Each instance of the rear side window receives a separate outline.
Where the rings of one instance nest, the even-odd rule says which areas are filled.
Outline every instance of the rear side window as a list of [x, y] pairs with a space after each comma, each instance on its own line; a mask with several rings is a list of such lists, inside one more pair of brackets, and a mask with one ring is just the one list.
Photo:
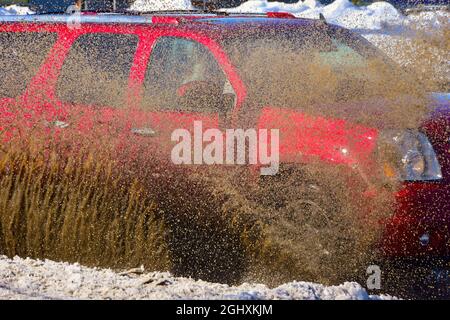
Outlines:
[[138, 42], [138, 37], [133, 35], [100, 33], [98, 34], [86, 34], [79, 37], [74, 43], [65, 61], [58, 80], [56, 93], [59, 99], [64, 102], [81, 105], [89, 105], [119, 107], [124, 106], [124, 98], [127, 88], [130, 71], [134, 58]]
[[0, 98], [16, 98], [22, 94], [31, 80], [38, 70], [50, 50], [56, 41], [57, 35], [53, 33], [21, 32], [0, 32], [0, 70], [1, 74], [0, 81]]

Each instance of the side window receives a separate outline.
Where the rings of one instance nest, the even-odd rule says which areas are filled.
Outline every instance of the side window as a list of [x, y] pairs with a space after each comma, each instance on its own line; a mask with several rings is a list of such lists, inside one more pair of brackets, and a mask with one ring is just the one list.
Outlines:
[[61, 101], [74, 104], [119, 107], [124, 106], [124, 99], [128, 84], [128, 80], [138, 42], [138, 37], [133, 35], [129, 35], [106, 33], [99, 33], [95, 34], [86, 34], [79, 37], [74, 43], [65, 61], [59, 77], [56, 92], [57, 96]]
[[21, 32], [0, 32], [0, 68], [1, 72], [0, 83], [0, 98], [15, 98], [21, 95], [44, 61], [45, 58], [56, 41], [57, 35], [53, 33]]
[[[228, 108], [232, 107], [235, 95], [231, 86], [227, 79], [225, 74], [212, 54], [205, 46], [195, 41], [176, 37], [161, 37], [155, 42], [147, 69], [144, 84], [143, 109], [154, 109], [176, 111], [215, 112], [219, 108]], [[187, 89], [192, 91], [192, 87], [196, 89], [198, 94], [181, 96]], [[203, 101], [199, 95], [203, 95]], [[214, 105], [210, 102], [214, 100]]]

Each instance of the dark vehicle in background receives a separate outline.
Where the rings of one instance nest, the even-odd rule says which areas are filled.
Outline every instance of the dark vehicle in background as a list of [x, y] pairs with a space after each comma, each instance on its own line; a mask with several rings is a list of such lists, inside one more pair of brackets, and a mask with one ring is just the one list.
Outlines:
[[[201, 9], [205, 7], [208, 9], [231, 8], [239, 6], [245, 2], [249, 1], [247, 0], [191, 0], [192, 5], [196, 7], [197, 8]], [[290, 4], [295, 3], [302, 0], [268, 0], [268, 2], [281, 2]], [[327, 4], [333, 2], [329, 0], [320, 1], [325, 4]]]
[[[39, 13], [54, 12], [64, 12], [69, 6], [73, 5], [77, 1], [71, 0], [29, 0], [28, 4], [31, 8], [33, 10]], [[100, 10], [105, 11], [124, 10], [128, 8], [133, 1], [131, 0], [84, 0], [82, 8], [84, 10]]]
[[236, 7], [240, 5], [245, 2], [247, 1], [245, 0], [191, 0], [192, 5], [197, 8], [201, 9], [205, 8], [209, 9], [230, 8]]

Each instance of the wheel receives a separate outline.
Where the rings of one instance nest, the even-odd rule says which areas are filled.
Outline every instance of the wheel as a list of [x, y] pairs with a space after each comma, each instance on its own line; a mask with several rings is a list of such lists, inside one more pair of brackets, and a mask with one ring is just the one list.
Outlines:
[[338, 284], [345, 281], [352, 281], [359, 275], [362, 268], [368, 268], [365, 264], [371, 255], [374, 244], [379, 233], [376, 221], [368, 222], [364, 209], [366, 204], [363, 199], [358, 197], [358, 193], [348, 187], [342, 174], [337, 169], [329, 171], [322, 168], [298, 168], [281, 172], [281, 176], [271, 181], [264, 181], [258, 201], [268, 208], [264, 217], [266, 237], [266, 245], [262, 253], [264, 264], [270, 266], [273, 282], [283, 282], [295, 280], [302, 281], [315, 281], [327, 284]]

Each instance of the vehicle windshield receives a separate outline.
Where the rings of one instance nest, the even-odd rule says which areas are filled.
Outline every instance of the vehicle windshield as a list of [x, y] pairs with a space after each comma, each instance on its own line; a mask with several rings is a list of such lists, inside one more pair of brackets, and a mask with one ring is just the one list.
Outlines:
[[318, 111], [323, 114], [323, 109], [331, 109], [330, 105], [341, 104], [347, 106], [355, 102], [385, 99], [390, 100], [421, 93], [417, 83], [364, 39], [344, 29], [323, 27], [304, 30], [293, 29], [258, 32], [243, 31], [224, 41], [224, 46], [235, 66], [246, 84], [249, 99], [259, 107], [267, 106], [308, 110], [313, 113]]

